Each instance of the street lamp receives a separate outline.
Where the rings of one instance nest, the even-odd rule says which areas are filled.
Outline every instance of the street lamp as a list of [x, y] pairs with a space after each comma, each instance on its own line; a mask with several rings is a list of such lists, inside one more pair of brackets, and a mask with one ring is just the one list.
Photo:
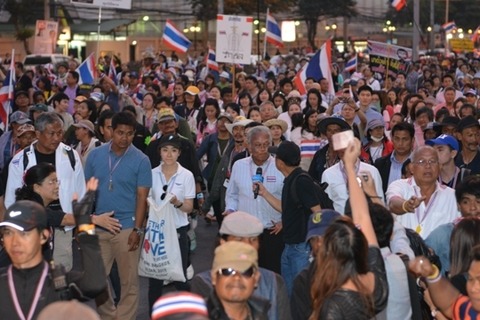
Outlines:
[[387, 20], [385, 24], [385, 25], [382, 30], [384, 33], [388, 33], [388, 38], [390, 38], [386, 41], [393, 44], [393, 34], [396, 30], [396, 28], [392, 23], [390, 20]]
[[185, 27], [183, 30], [184, 33], [189, 33], [189, 32], [193, 33], [193, 39], [194, 49], [196, 52], [197, 48], [197, 34], [201, 31], [201, 27], [199, 25], [198, 27], [198, 22], [194, 22], [194, 24], [193, 25], [189, 27], [185, 26]]
[[331, 30], [333, 31], [333, 39], [335, 42], [337, 27], [336, 23], [331, 23], [333, 24], [326, 24], [325, 29], [327, 33]]

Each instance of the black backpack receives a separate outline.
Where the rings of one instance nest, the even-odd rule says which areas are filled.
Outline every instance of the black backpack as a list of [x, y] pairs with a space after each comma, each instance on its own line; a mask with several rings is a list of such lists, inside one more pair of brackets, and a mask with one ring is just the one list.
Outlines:
[[325, 182], [320, 184], [316, 181], [306, 172], [302, 172], [293, 178], [291, 185], [290, 193], [292, 196], [294, 203], [296, 203], [296, 207], [299, 208], [303, 206], [298, 196], [298, 190], [293, 189], [296, 184], [296, 180], [301, 176], [308, 177], [312, 181], [314, 185], [315, 191], [319, 199], [321, 208], [324, 209], [333, 209], [333, 202], [326, 193], [325, 190], [328, 186], [328, 183]]

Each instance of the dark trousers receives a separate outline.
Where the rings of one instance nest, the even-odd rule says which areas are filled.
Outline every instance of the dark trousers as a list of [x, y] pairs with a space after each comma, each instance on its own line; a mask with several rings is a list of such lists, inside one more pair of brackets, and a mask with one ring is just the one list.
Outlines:
[[265, 228], [260, 239], [260, 246], [258, 254], [259, 260], [258, 258], [259, 266], [270, 270], [275, 272], [279, 274], [281, 273], [281, 258], [284, 247], [283, 232], [278, 233], [277, 235], [271, 234], [271, 230]]
[[[182, 266], [185, 277], [186, 277], [186, 271], [190, 263], [189, 258], [190, 249], [189, 248], [189, 240], [187, 232], [189, 229], [189, 225], [176, 229], [179, 236], [179, 242], [180, 250], [182, 261]], [[153, 306], [153, 305], [158, 298], [163, 295], [163, 287], [164, 281], [156, 279], [149, 278], [149, 286], [148, 290], [149, 306], [151, 311]], [[173, 283], [176, 289], [180, 291], [190, 291], [190, 286], [188, 282], [179, 282], [175, 281]]]

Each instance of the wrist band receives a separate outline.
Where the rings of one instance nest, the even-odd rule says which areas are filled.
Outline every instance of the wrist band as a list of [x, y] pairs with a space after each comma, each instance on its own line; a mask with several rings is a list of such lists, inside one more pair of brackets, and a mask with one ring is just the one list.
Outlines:
[[196, 198], [199, 199], [203, 199], [204, 197], [203, 193], [201, 192], [200, 192], [196, 194]]
[[441, 275], [439, 270], [437, 266], [433, 264], [432, 263], [432, 267], [434, 270], [433, 274], [426, 277], [426, 280], [429, 284], [438, 282], [441, 278]]
[[405, 206], [408, 201], [409, 200], [405, 200], [402, 205], [402, 208], [405, 213], [408, 212], [409, 212], [406, 208]]
[[183, 202], [179, 202], [181, 203], [178, 205], [174, 205], [174, 208], [178, 209], [183, 206]]
[[381, 197], [379, 196], [371, 196], [367, 195], [368, 198], [374, 198], [381, 199]]

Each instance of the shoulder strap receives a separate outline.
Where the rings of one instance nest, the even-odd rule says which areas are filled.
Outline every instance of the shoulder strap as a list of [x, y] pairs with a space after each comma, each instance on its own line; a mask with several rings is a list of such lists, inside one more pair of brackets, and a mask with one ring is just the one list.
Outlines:
[[23, 153], [23, 170], [25, 171], [28, 165], [29, 161], [29, 159], [27, 153], [28, 152], [30, 151], [30, 146], [26, 146], [28, 147], [24, 148]]
[[76, 161], [72, 147], [66, 146], [63, 148], [66, 150], [71, 166], [73, 171], [75, 171], [75, 167]]
[[399, 254], [399, 255], [405, 266], [407, 275], [409, 292], [411, 304], [412, 312], [412, 319], [422, 319], [422, 315], [421, 304], [419, 298], [419, 294], [415, 277], [408, 271], [409, 269], [408, 264], [409, 266], [409, 258], [408, 256], [403, 254]]

